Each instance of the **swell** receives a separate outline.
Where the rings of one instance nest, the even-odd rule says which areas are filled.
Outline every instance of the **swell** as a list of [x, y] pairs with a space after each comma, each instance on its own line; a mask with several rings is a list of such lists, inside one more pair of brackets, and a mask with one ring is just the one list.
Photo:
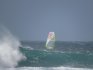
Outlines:
[[66, 52], [68, 51], [64, 52], [52, 51], [36, 50], [31, 50], [24, 48], [21, 47], [20, 50], [26, 57], [28, 59], [24, 61], [20, 61], [18, 67], [28, 66], [29, 68], [29, 66], [34, 67], [54, 67], [65, 66], [74, 67], [93, 68], [93, 53], [91, 53], [93, 52], [89, 53], [85, 52], [87, 53], [83, 52]]

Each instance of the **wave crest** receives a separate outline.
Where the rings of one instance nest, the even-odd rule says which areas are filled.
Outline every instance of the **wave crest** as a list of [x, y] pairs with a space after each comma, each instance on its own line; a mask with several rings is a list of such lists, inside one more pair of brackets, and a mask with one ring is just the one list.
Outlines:
[[3, 27], [0, 27], [0, 67], [13, 67], [17, 66], [18, 62], [26, 58], [19, 50], [19, 48], [21, 45], [17, 38], [14, 37], [9, 31], [9, 30]]

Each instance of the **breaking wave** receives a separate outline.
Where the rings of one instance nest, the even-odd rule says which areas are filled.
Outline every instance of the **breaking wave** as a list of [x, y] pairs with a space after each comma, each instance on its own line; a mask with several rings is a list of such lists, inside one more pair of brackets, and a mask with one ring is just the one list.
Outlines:
[[6, 68], [4, 67], [14, 67], [18, 65], [18, 62], [26, 58], [19, 50], [19, 48], [21, 45], [17, 38], [14, 37], [9, 31], [9, 30], [2, 26], [0, 26], [0, 69], [2, 67]]

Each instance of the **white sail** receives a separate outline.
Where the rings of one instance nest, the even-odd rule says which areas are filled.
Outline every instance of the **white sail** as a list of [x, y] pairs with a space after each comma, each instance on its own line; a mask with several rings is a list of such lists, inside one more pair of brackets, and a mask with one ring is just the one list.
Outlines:
[[55, 45], [55, 33], [53, 32], [49, 32], [48, 37], [46, 43], [46, 48], [49, 49], [53, 49]]

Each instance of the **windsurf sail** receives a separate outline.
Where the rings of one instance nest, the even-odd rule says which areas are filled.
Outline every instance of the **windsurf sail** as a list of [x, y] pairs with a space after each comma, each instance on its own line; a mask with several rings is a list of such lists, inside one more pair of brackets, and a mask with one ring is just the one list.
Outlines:
[[49, 49], [53, 49], [55, 46], [55, 33], [53, 32], [49, 32], [48, 37], [46, 43], [46, 48]]

